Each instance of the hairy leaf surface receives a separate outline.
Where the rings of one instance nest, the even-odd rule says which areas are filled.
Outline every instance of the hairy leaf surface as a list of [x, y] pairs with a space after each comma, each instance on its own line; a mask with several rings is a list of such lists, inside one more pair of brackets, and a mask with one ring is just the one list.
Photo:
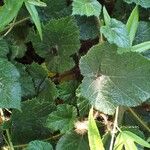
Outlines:
[[50, 130], [44, 127], [48, 114], [55, 110], [55, 105], [52, 103], [39, 98], [35, 98], [31, 100], [28, 100], [22, 103], [22, 111], [13, 111], [12, 116], [12, 139], [15, 144], [24, 144], [29, 142], [33, 140], [40, 139], [48, 138], [51, 134]]
[[23, 99], [27, 99], [33, 97], [35, 94], [35, 89], [32, 78], [31, 77], [26, 71], [25, 69], [27, 68], [23, 65], [18, 63], [17, 65], [16, 63], [16, 66], [20, 74], [20, 79], [19, 79], [21, 87], [21, 95]]
[[0, 59], [0, 108], [15, 108], [19, 109], [21, 108], [20, 104], [21, 98], [21, 87], [19, 81], [20, 74], [19, 73], [15, 66], [8, 61], [8, 60], [1, 58]]
[[35, 63], [31, 63], [33, 64], [27, 66], [27, 71], [30, 75], [32, 78], [34, 85], [36, 93], [37, 96], [48, 101], [54, 101], [54, 100], [57, 96], [57, 90], [55, 85], [51, 80], [46, 77], [48, 77], [48, 73], [47, 70], [40, 65]]
[[[75, 53], [77, 52], [80, 47], [79, 35], [79, 31], [75, 21], [74, 18], [70, 17], [65, 17], [67, 18], [64, 18], [56, 20], [57, 19], [52, 20], [46, 24], [43, 28], [43, 40], [41, 43], [40, 39], [36, 33], [35, 35], [32, 31], [30, 34], [29, 38], [32, 42], [37, 54], [38, 54], [42, 57], [46, 58], [47, 63], [50, 70], [54, 72], [61, 72], [61, 73], [67, 70], [68, 68], [68, 63], [72, 68], [72, 59], [70, 59], [70, 56]], [[70, 66], [69, 69], [71, 69]], [[57, 63], [60, 62], [59, 64]], [[70, 64], [71, 61], [71, 66]], [[55, 66], [54, 68], [52, 67]]]
[[37, 140], [33, 141], [31, 141], [28, 146], [25, 150], [53, 150], [53, 148], [51, 144], [50, 143]]
[[83, 41], [84, 40], [94, 39], [99, 36], [99, 26], [97, 24], [97, 19], [93, 16], [89, 17], [83, 16], [76, 16], [77, 24], [79, 26], [80, 32], [80, 37]]
[[76, 98], [75, 92], [78, 86], [78, 82], [75, 80], [69, 80], [71, 81], [63, 82], [57, 86], [58, 91], [59, 95], [59, 98], [63, 100], [64, 100], [65, 103], [72, 104], [75, 102]]
[[64, 104], [62, 105], [58, 105], [57, 107], [57, 111], [52, 112], [48, 117], [46, 124], [47, 127], [55, 131], [60, 130], [61, 133], [65, 133], [71, 130], [74, 126], [74, 124], [76, 120], [77, 112], [76, 108], [70, 105]]
[[41, 18], [41, 20], [45, 22], [52, 19], [57, 19], [63, 17], [65, 17], [71, 15], [71, 8], [67, 6], [67, 2], [64, 0], [44, 0], [44, 1], [47, 5], [47, 7], [43, 7], [38, 9], [39, 14]]
[[128, 33], [126, 27], [122, 22], [115, 19], [111, 19], [109, 25], [102, 26], [100, 30], [111, 44], [115, 44], [119, 47], [125, 48], [129, 48], [131, 45], [130, 46], [130, 41]]
[[132, 106], [136, 106], [147, 100], [150, 96], [150, 89], [149, 91], [150, 85], [150, 72], [148, 68], [150, 68], [150, 61], [146, 59], [142, 56], [136, 53], [132, 52], [120, 55], [116, 53], [116, 46], [107, 43], [103, 43], [105, 44], [100, 44], [95, 46], [88, 52], [86, 56], [82, 57], [80, 61], [80, 67], [82, 75], [85, 75], [81, 85], [81, 92], [82, 96], [88, 99], [91, 104], [95, 106], [95, 108], [99, 110], [109, 114], [113, 113], [113, 111], [116, 105]]
[[80, 116], [84, 116], [88, 115], [88, 113], [91, 107], [89, 102], [87, 98], [86, 100], [86, 98], [82, 96], [80, 88], [80, 85], [76, 91], [77, 101], [77, 105]]
[[79, 15], [84, 16], [82, 15], [91, 16], [97, 16], [97, 18], [100, 14], [101, 10], [101, 4], [96, 0], [73, 0], [73, 5], [72, 3], [73, 9], [73, 13], [71, 14], [75, 15]]
[[80, 135], [74, 132], [69, 132], [71, 133], [68, 133], [61, 137], [56, 146], [56, 150], [90, 150], [88, 143], [88, 140], [86, 135]]
[[7, 58], [7, 54], [9, 53], [9, 47], [7, 42], [5, 41], [7, 40], [1, 39], [0, 42], [0, 58]]
[[139, 44], [143, 42], [150, 41], [150, 23], [145, 21], [140, 21], [138, 27], [138, 28], [134, 41], [134, 45], [137, 44]]

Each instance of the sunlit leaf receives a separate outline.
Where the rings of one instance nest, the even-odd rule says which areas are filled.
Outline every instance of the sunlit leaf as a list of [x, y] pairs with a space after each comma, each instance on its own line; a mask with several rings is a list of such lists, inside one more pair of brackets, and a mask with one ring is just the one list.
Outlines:
[[71, 14], [75, 15], [79, 15], [83, 16], [84, 15], [89, 16], [93, 16], [93, 15], [98, 17], [100, 15], [101, 9], [101, 4], [96, 0], [73, 0], [73, 4], [72, 5], [73, 9], [73, 13]]
[[88, 122], [88, 136], [90, 148], [92, 150], [104, 150], [104, 149], [101, 137], [100, 136], [99, 131], [97, 127], [96, 123], [93, 116], [93, 109], [92, 107], [89, 113]]

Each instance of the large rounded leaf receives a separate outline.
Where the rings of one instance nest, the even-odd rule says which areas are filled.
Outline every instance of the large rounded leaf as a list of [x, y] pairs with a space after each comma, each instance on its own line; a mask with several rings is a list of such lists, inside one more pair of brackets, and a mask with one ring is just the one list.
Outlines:
[[43, 28], [43, 41], [41, 41], [38, 35], [33, 33], [34, 32], [30, 32], [28, 39], [29, 40], [31, 40], [35, 49], [36, 53], [42, 57], [46, 58], [46, 63], [50, 71], [55, 72], [61, 73], [65, 71], [69, 70], [74, 67], [74, 62], [72, 58], [70, 56], [76, 53], [80, 47], [79, 34], [79, 30], [76, 23], [75, 19], [72, 17], [66, 17], [64, 18], [58, 19], [54, 19], [48, 22]]
[[107, 43], [103, 43], [105, 44], [95, 46], [88, 52], [86, 56], [82, 57], [80, 61], [80, 66], [81, 72], [85, 77], [82, 82], [81, 87], [81, 94], [86, 98], [99, 110], [109, 114], [113, 113], [116, 105], [132, 106], [136, 106], [147, 100], [150, 96], [150, 61], [145, 58], [139, 54], [132, 52], [120, 55], [116, 51], [116, 46]]

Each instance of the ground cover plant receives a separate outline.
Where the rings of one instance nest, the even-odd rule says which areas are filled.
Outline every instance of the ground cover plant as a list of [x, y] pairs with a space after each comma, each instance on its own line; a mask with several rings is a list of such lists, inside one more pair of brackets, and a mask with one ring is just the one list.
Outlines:
[[150, 0], [40, 0], [2, 0], [0, 3], [0, 148], [3, 150], [143, 150], [150, 149]]

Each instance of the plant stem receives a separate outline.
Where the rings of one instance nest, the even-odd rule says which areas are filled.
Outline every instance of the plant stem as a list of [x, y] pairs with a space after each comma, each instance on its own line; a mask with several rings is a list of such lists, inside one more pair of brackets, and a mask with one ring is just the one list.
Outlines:
[[137, 120], [150, 134], [150, 129], [140, 117], [138, 117], [138, 115], [132, 110], [134, 109], [132, 109], [128, 107], [128, 108], [131, 113]]
[[55, 135], [46, 139], [45, 139], [42, 141], [47, 141], [56, 139], [60, 137], [61, 135], [62, 137], [62, 134], [58, 134], [56, 135]]
[[16, 20], [16, 17], [15, 17], [9, 29], [8, 30], [1, 38], [3, 38], [9, 34], [13, 28]]
[[11, 140], [10, 133], [9, 135], [9, 131], [10, 130], [6, 129], [6, 133], [10, 147], [10, 150], [14, 150], [13, 144]]
[[97, 22], [97, 26], [99, 30], [99, 34], [100, 38], [99, 39], [99, 43], [103, 43], [104, 42], [102, 33], [100, 31], [100, 27], [101, 27], [103, 23], [101, 21], [99, 17], [96, 17]]
[[3, 111], [2, 107], [1, 109], [0, 107], [0, 113], [2, 121], [5, 121], [5, 117]]
[[114, 124], [112, 132], [112, 136], [110, 145], [109, 150], [113, 150], [113, 146], [115, 137], [116, 129], [118, 125], [117, 126], [118, 122], [118, 117], [119, 107], [119, 105], [116, 109], [115, 117]]
[[25, 17], [27, 18], [24, 18], [14, 23], [9, 24], [2, 32], [3, 32], [7, 30], [9, 30], [13, 25], [13, 27], [18, 25], [30, 19], [30, 17]]
[[[56, 135], [55, 135], [46, 139], [45, 139], [41, 141], [46, 141], [53, 140], [58, 138], [63, 134], [58, 134]], [[12, 146], [15, 148], [27, 147], [29, 145], [27, 144], [20, 144], [22, 145], [18, 145]]]

